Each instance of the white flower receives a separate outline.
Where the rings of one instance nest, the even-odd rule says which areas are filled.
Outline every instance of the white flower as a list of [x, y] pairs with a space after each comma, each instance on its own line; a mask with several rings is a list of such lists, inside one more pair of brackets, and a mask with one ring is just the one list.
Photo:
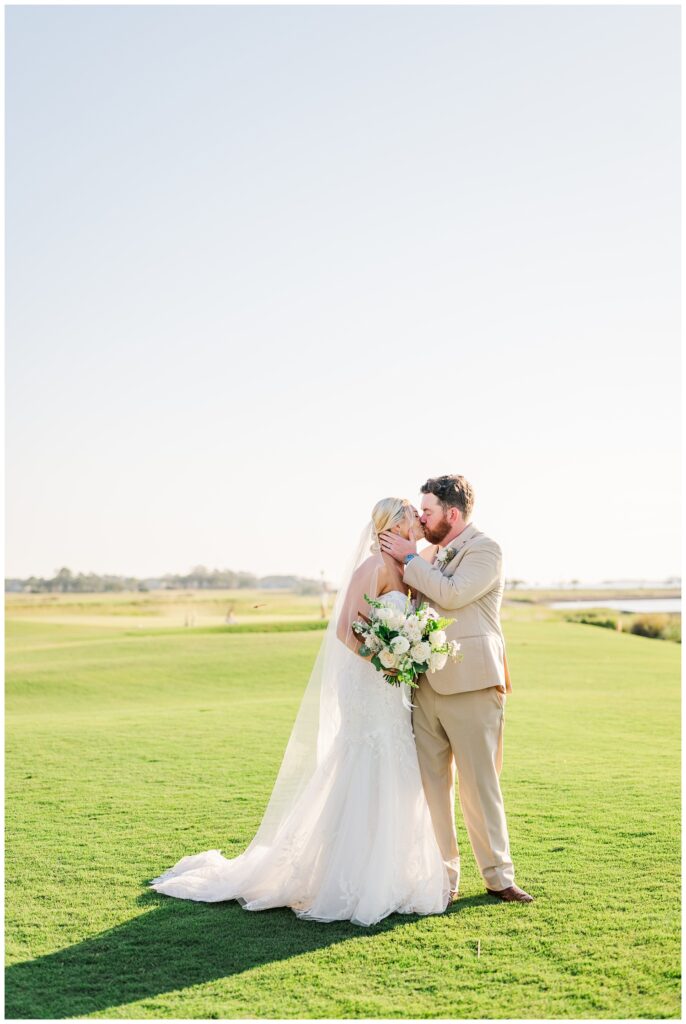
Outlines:
[[413, 642], [418, 641], [421, 637], [423, 629], [423, 625], [419, 618], [416, 614], [410, 614], [405, 621], [404, 631], [405, 635]]
[[442, 630], [435, 630], [429, 634], [429, 641], [432, 647], [435, 648], [443, 646], [446, 644], [447, 638], [446, 633]]
[[461, 649], [461, 643], [454, 641], [450, 641], [448, 645], [449, 647], [449, 657], [455, 657]]
[[385, 648], [379, 652], [379, 659], [385, 668], [395, 668], [397, 664], [397, 660], [394, 654], [389, 649]]
[[431, 649], [430, 644], [425, 641], [414, 644], [410, 650], [410, 654], [413, 660], [418, 663], [424, 663], [428, 661], [431, 654]]
[[365, 645], [369, 650], [373, 652], [377, 652], [382, 646], [382, 642], [374, 633], [370, 633], [365, 639]]
[[405, 654], [410, 648], [410, 641], [404, 636], [400, 635], [391, 640], [391, 647], [394, 654], [399, 655]]
[[443, 668], [447, 661], [447, 654], [433, 652], [430, 657], [429, 666], [430, 671], [434, 672]]
[[396, 615], [395, 611], [391, 607], [385, 606], [374, 610], [374, 618], [383, 623], [388, 624], [391, 619]]

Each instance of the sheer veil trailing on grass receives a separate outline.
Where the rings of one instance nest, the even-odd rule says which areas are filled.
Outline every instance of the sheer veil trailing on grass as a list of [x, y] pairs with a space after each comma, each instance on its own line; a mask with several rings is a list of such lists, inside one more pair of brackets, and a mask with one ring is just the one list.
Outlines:
[[[185, 857], [149, 884], [157, 891], [178, 898], [212, 902], [235, 899], [248, 911], [288, 905], [300, 917], [323, 921], [347, 919], [359, 924], [371, 924], [392, 912], [438, 913], [445, 909], [449, 895], [448, 876], [439, 853], [421, 784], [409, 713], [402, 688], [390, 686], [367, 661], [359, 657], [351, 624], [367, 607], [364, 595], [377, 598], [383, 561], [371, 520], [362, 532], [344, 576], [294, 724], [271, 796], [257, 833], [243, 854], [228, 860], [216, 849]], [[402, 592], [392, 591], [381, 600], [404, 601]], [[231, 821], [221, 823], [222, 832], [231, 829]]]
[[317, 770], [317, 765], [326, 763], [341, 725], [341, 704], [339, 694], [350, 665], [351, 645], [357, 646], [350, 624], [368, 607], [364, 599], [365, 593], [374, 599], [377, 595], [379, 570], [384, 566], [371, 520], [361, 533], [356, 549], [347, 567], [336, 596], [332, 613], [301, 702], [278, 775], [261, 825], [249, 848], [269, 846], [275, 841], [281, 825], [288, 817]]

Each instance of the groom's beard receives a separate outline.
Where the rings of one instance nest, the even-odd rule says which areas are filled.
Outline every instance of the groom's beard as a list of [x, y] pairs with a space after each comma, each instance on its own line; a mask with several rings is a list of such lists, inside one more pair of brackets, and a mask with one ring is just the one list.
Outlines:
[[424, 537], [432, 544], [439, 544], [447, 535], [450, 532], [451, 526], [447, 520], [443, 519], [444, 520], [432, 529], [430, 529], [426, 526], [424, 526]]

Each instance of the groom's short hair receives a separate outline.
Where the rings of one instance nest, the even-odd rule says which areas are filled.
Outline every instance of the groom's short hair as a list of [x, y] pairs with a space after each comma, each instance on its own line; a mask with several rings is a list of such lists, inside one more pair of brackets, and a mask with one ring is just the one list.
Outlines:
[[436, 496], [444, 511], [451, 507], [459, 508], [465, 521], [469, 520], [474, 504], [474, 490], [464, 476], [458, 475], [445, 475], [435, 478], [430, 478], [421, 486], [420, 491], [425, 494], [431, 493]]

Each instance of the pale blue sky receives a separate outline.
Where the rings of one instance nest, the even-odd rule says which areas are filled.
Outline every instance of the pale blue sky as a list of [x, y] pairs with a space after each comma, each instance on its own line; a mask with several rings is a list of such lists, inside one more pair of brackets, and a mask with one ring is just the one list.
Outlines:
[[679, 10], [678, 6], [6, 7], [7, 511], [6, 575], [51, 575], [57, 568], [142, 575], [187, 570], [194, 565], [336, 577], [376, 499], [395, 493], [419, 501], [418, 487], [429, 475], [462, 471], [476, 488], [475, 523], [502, 543], [506, 575], [541, 581], [667, 576], [679, 572]]

